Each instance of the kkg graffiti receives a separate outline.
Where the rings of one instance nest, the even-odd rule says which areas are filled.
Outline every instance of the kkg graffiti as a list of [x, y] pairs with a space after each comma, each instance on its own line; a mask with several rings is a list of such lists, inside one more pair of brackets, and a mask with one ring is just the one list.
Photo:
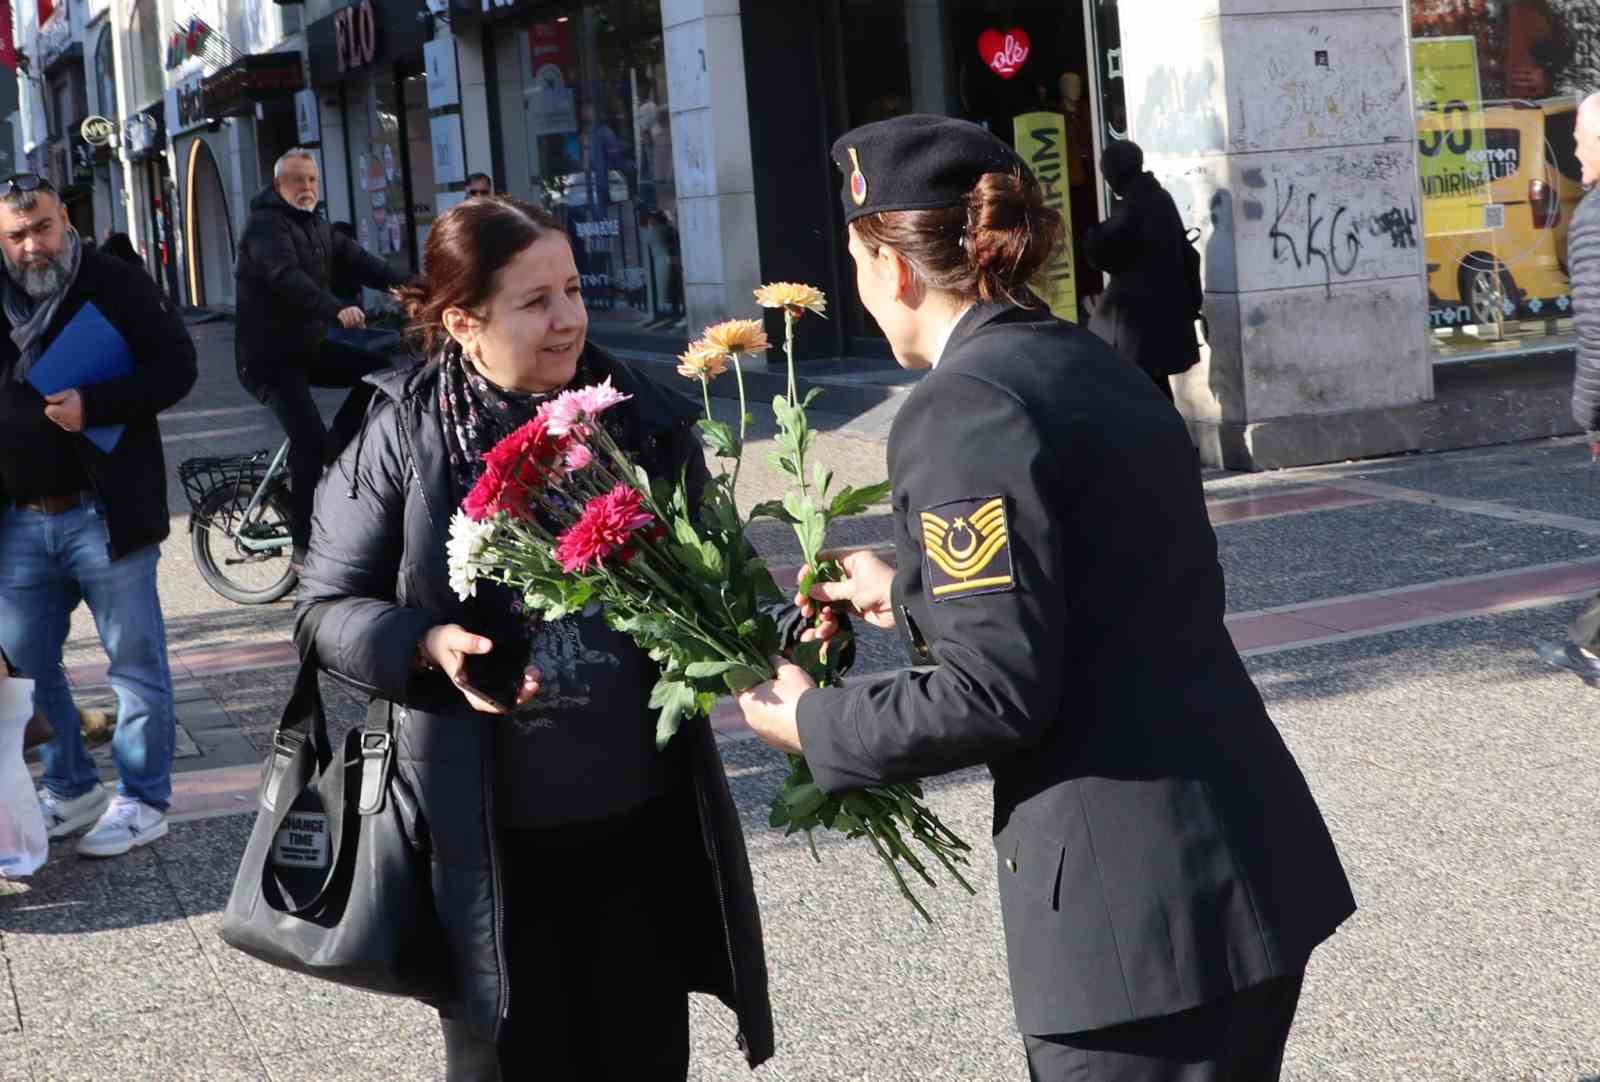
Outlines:
[[1325, 288], [1330, 291], [1334, 279], [1351, 276], [1368, 247], [1385, 245], [1391, 249], [1415, 249], [1418, 245], [1418, 214], [1414, 198], [1407, 206], [1391, 205], [1380, 210], [1354, 208], [1339, 200], [1325, 200], [1317, 190], [1302, 190], [1294, 183], [1274, 179], [1275, 211], [1268, 237], [1273, 262], [1291, 262], [1296, 269], [1318, 269]]

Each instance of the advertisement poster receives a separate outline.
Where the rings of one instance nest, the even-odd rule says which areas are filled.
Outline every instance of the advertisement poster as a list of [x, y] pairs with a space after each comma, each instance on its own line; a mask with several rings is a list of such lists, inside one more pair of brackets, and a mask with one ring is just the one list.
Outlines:
[[[1062, 215], [1064, 239], [1073, 236], [1067, 195], [1065, 118], [1060, 113], [1040, 111], [1016, 116], [1013, 121], [1015, 149], [1030, 168], [1043, 189], [1043, 203]], [[1077, 297], [1072, 245], [1069, 241], [1057, 245], [1033, 286], [1057, 317], [1072, 322], [1078, 320]]]
[[1492, 203], [1489, 148], [1486, 144], [1476, 41], [1472, 36], [1461, 36], [1414, 39], [1412, 46], [1414, 87], [1416, 92], [1419, 172], [1423, 201], [1423, 229], [1426, 237], [1485, 230], [1485, 206]]

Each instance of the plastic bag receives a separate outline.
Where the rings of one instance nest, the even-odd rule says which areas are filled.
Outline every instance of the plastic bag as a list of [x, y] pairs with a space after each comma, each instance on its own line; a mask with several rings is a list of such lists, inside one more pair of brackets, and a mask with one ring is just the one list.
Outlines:
[[33, 680], [7, 677], [0, 671], [0, 876], [11, 878], [29, 875], [44, 864], [48, 855], [48, 839], [33, 782], [24, 759], [23, 746], [24, 731], [33, 714]]

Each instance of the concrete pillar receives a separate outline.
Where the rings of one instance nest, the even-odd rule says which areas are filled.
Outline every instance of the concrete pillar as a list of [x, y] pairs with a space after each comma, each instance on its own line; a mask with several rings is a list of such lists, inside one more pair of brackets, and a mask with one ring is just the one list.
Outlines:
[[911, 112], [942, 114], [954, 112], [953, 89], [948, 85], [951, 69], [947, 36], [948, 17], [945, 0], [904, 0], [912, 99]]
[[[500, 88], [487, 86], [483, 49], [495, 47], [493, 31], [485, 32], [486, 28], [479, 26], [454, 39], [460, 99], [459, 108], [462, 125], [462, 158], [465, 174], [484, 172], [491, 176], [498, 190], [504, 187], [507, 178], [494, 176], [489, 121], [489, 93], [500, 93]], [[515, 134], [522, 117], [520, 111], [510, 116], [501, 115], [501, 123], [514, 133], [503, 142], [522, 142]], [[526, 47], [526, 34], [506, 33], [514, 48], [508, 51], [514, 59], [516, 44]], [[505, 82], [505, 72], [500, 72], [500, 81]]]
[[1200, 364], [1173, 383], [1207, 463], [1257, 469], [1416, 447], [1404, 421], [1406, 409], [1433, 397], [1404, 6], [1363, 0], [1210, 0], [1175, 6], [1168, 0], [1123, 0], [1119, 5], [1130, 136], [1144, 148], [1148, 166], [1173, 195], [1186, 224], [1201, 227], [1210, 346]]
[[694, 337], [706, 324], [733, 317], [752, 318], [758, 314], [751, 295], [760, 282], [754, 185], [739, 0], [664, 0], [661, 4], [668, 83], [668, 98], [689, 334]]

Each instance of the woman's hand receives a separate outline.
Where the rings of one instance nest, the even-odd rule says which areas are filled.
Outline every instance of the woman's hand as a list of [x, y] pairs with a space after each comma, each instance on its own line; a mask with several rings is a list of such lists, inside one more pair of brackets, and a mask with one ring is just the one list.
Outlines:
[[[474, 709], [484, 713], [503, 714], [508, 712], [506, 707], [491, 700], [473, 688], [465, 670], [467, 655], [487, 655], [493, 648], [492, 640], [471, 632], [456, 624], [434, 626], [426, 632], [419, 645], [421, 656], [440, 670], [460, 690], [467, 701]], [[515, 705], [522, 706], [538, 693], [542, 674], [536, 667], [527, 667], [516, 695]]]
[[777, 669], [776, 679], [755, 686], [738, 695], [737, 701], [748, 725], [766, 744], [783, 751], [799, 754], [802, 750], [797, 725], [797, 706], [802, 695], [817, 686], [802, 668], [778, 657], [774, 662]]
[[[814, 601], [849, 604], [854, 612], [871, 625], [883, 629], [892, 629], [895, 625], [892, 601], [893, 568], [870, 551], [858, 551], [847, 555], [841, 562], [846, 578], [838, 582], [818, 582], [813, 585], [809, 597], [800, 594], [795, 601], [808, 620], [815, 615]], [[837, 631], [838, 623], [826, 608], [819, 626], [802, 635], [802, 641], [827, 640]]]

